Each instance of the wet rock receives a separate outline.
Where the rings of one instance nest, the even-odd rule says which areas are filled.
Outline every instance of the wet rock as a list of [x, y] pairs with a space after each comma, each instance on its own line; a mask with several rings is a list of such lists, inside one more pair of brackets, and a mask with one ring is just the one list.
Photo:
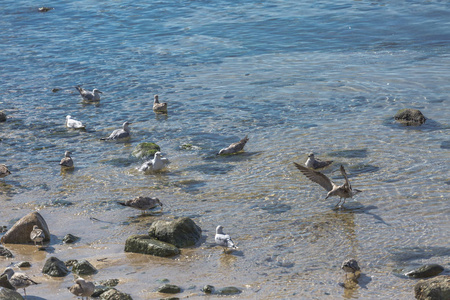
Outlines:
[[113, 287], [118, 285], [119, 281], [119, 279], [109, 279], [107, 280], [103, 280], [98, 282], [98, 285], [109, 287]]
[[69, 272], [69, 271], [63, 261], [62, 261], [55, 257], [50, 257], [45, 263], [42, 272], [43, 273], [53, 277], [62, 277], [66, 276]]
[[11, 289], [5, 288], [0, 288], [0, 300], [23, 300], [24, 298], [16, 291]]
[[1, 245], [0, 247], [0, 256], [11, 258], [13, 257], [13, 255], [8, 249], [4, 248]]
[[175, 297], [170, 297], [166, 298], [162, 298], [161, 300], [178, 300], [181, 298]]
[[7, 289], [15, 290], [15, 289], [10, 283], [7, 277], [7, 275], [4, 275], [0, 276], [0, 287], [3, 287]]
[[50, 233], [46, 223], [43, 217], [37, 212], [33, 212], [23, 217], [12, 226], [3, 236], [0, 240], [1, 243], [6, 244], [10, 243], [13, 244], [24, 244], [33, 243], [30, 238], [30, 234], [33, 229], [33, 226], [36, 225], [41, 229], [42, 229], [45, 235], [44, 242], [50, 241]]
[[0, 233], [3, 233], [7, 231], [7, 226], [3, 225], [4, 226], [0, 226]]
[[19, 268], [27, 268], [31, 267], [31, 263], [27, 261], [21, 261], [23, 262], [19, 262], [16, 266]]
[[419, 126], [425, 123], [426, 119], [425, 117], [419, 110], [415, 109], [402, 109], [398, 111], [394, 117], [394, 119], [398, 122], [407, 126]]
[[0, 122], [5, 122], [7, 118], [5, 113], [2, 111], [0, 111]]
[[52, 91], [54, 93], [58, 92], [59, 91], [61, 90], [58, 88], [52, 88], [51, 92]]
[[443, 276], [439, 276], [429, 279], [421, 280], [415, 285], [414, 290], [415, 294], [415, 298], [421, 300], [446, 300], [450, 299], [450, 276], [446, 275], [441, 275]]
[[207, 294], [211, 294], [213, 293], [215, 289], [214, 286], [210, 285], [205, 285], [202, 289], [203, 292]]
[[111, 289], [105, 292], [100, 295], [100, 299], [105, 300], [132, 300], [132, 297], [129, 295], [125, 293], [123, 293], [115, 289]]
[[181, 288], [175, 285], [170, 284], [166, 284], [160, 287], [159, 287], [157, 291], [161, 293], [165, 293], [172, 294], [180, 293], [181, 292]]
[[152, 224], [149, 230], [149, 235], [157, 239], [174, 245], [178, 247], [186, 247], [195, 245], [200, 239], [202, 230], [199, 226], [197, 226], [193, 220], [187, 217], [185, 217], [172, 221], [168, 221], [158, 220]]
[[71, 259], [64, 262], [64, 263], [66, 267], [72, 267], [79, 262], [77, 261], [79, 260]]
[[138, 158], [142, 158], [153, 157], [156, 152], [160, 151], [160, 147], [157, 144], [149, 142], [145, 142], [137, 145], [135, 149], [133, 150], [132, 155]]
[[444, 269], [443, 267], [437, 264], [428, 264], [406, 273], [405, 275], [410, 277], [417, 278], [426, 278], [435, 276], [441, 273]]
[[98, 285], [100, 286], [96, 286], [94, 292], [91, 296], [91, 297], [96, 298], [100, 297], [101, 295], [102, 294], [111, 289], [113, 288], [105, 286], [102, 285]]
[[233, 295], [240, 294], [242, 291], [239, 289], [235, 287], [225, 287], [218, 290], [217, 293], [221, 295]]
[[164, 257], [176, 255], [180, 253], [179, 249], [173, 245], [155, 239], [147, 235], [134, 235], [129, 237], [126, 241], [125, 246], [125, 252], [129, 252], [147, 254]]
[[73, 265], [72, 270], [72, 272], [78, 275], [82, 276], [86, 275], [90, 275], [94, 274], [98, 272], [96, 268], [86, 260], [81, 260], [79, 261]]
[[66, 234], [63, 239], [63, 243], [68, 244], [74, 243], [80, 239], [80, 238], [69, 233], [70, 234]]

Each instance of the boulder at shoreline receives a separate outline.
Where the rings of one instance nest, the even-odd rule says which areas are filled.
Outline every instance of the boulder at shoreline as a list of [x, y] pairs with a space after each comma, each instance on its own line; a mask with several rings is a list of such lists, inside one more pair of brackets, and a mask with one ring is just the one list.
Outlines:
[[446, 275], [442, 275], [433, 278], [421, 280], [415, 285], [414, 290], [415, 294], [415, 298], [419, 300], [446, 300], [450, 299], [450, 276]]
[[400, 109], [393, 118], [398, 122], [407, 126], [419, 126], [425, 123], [426, 119], [422, 112], [416, 109], [412, 109], [406, 108], [408, 109]]
[[52, 277], [63, 277], [67, 275], [70, 271], [67, 268], [64, 262], [55, 257], [50, 257], [45, 263], [43, 269], [42, 268], [42, 273], [46, 274]]
[[149, 235], [154, 238], [174, 245], [179, 248], [193, 246], [200, 240], [202, 231], [200, 227], [196, 225], [194, 221], [188, 217], [184, 217], [171, 221], [167, 221], [159, 220], [153, 223], [152, 224], [149, 230]]
[[147, 254], [156, 256], [165, 257], [177, 255], [181, 252], [179, 249], [173, 245], [162, 241], [157, 240], [147, 235], [132, 235], [126, 240], [125, 247], [125, 252], [139, 253], [143, 254]]
[[33, 226], [36, 225], [41, 229], [42, 229], [45, 235], [44, 242], [50, 241], [50, 233], [47, 225], [43, 217], [37, 212], [32, 212], [27, 215], [23, 217], [12, 226], [1, 238], [0, 242], [4, 244], [26, 244], [33, 243], [30, 238], [30, 234], [33, 229]]

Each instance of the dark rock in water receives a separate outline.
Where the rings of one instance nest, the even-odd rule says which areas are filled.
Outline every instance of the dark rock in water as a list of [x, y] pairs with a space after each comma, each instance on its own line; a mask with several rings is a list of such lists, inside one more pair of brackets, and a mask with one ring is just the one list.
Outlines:
[[440, 148], [445, 149], [450, 149], [450, 141], [443, 141], [441, 144]]
[[0, 111], [0, 122], [5, 122], [7, 118], [5, 113], [2, 111]]
[[[6, 274], [1, 276], [0, 277], [0, 287], [3, 287], [7, 289], [15, 290], [15, 289], [10, 283], [8, 279]], [[7, 297], [6, 299], [8, 299]]]
[[43, 273], [53, 277], [62, 277], [66, 276], [69, 272], [69, 271], [63, 261], [62, 261], [55, 257], [50, 257], [45, 263], [42, 272]]
[[0, 233], [6, 232], [7, 230], [7, 226], [3, 225], [4, 226], [0, 226]]
[[129, 252], [147, 254], [164, 257], [177, 255], [181, 252], [178, 248], [171, 244], [157, 240], [147, 235], [134, 235], [129, 237], [126, 241], [125, 248], [125, 252]]
[[16, 266], [19, 268], [27, 268], [31, 267], [31, 263], [27, 261], [21, 261], [23, 262], [19, 262]]
[[54, 93], [58, 92], [59, 91], [61, 90], [58, 88], [53, 88], [51, 91]]
[[0, 246], [0, 256], [11, 258], [13, 257], [13, 254], [7, 249]]
[[94, 274], [98, 272], [96, 268], [86, 260], [81, 260], [79, 261], [73, 265], [72, 270], [72, 272], [78, 275], [82, 276], [86, 275], [90, 275]]
[[406, 273], [405, 275], [410, 277], [417, 278], [426, 278], [435, 276], [441, 273], [444, 269], [443, 267], [437, 264], [429, 264], [422, 266], [417, 269], [411, 271]]
[[157, 144], [149, 142], [145, 142], [137, 145], [135, 149], [133, 150], [132, 155], [138, 158], [144, 158], [153, 156], [156, 152], [160, 151], [160, 147]]
[[96, 286], [94, 292], [91, 296], [91, 297], [96, 298], [101, 297], [99, 296], [106, 292], [110, 290], [111, 289], [113, 288], [111, 287], [110, 287], [99, 285], [101, 286]]
[[68, 244], [74, 243], [80, 239], [80, 238], [71, 234], [66, 234], [63, 239], [63, 243]]
[[103, 280], [98, 282], [97, 284], [100, 285], [108, 287], [113, 287], [118, 285], [119, 281], [119, 279], [110, 279], [106, 280]]
[[100, 299], [105, 300], [132, 300], [132, 297], [129, 295], [125, 293], [123, 293], [115, 289], [109, 289], [109, 290], [105, 292], [100, 295]]
[[205, 285], [202, 290], [203, 292], [207, 294], [211, 294], [213, 293], [215, 289], [214, 286], [210, 285]]
[[240, 294], [242, 291], [239, 289], [235, 287], [225, 287], [218, 290], [217, 293], [221, 295], [233, 295]]
[[51, 10], [53, 10], [53, 8], [49, 7], [41, 7], [37, 9], [39, 10], [37, 11], [42, 12], [47, 12]]
[[12, 289], [4, 288], [0, 288], [0, 300], [23, 300], [24, 298], [16, 291]]
[[179, 293], [181, 292], [181, 288], [175, 285], [170, 284], [166, 284], [158, 288], [158, 292], [163, 293], [174, 294]]
[[30, 238], [30, 234], [33, 229], [33, 226], [36, 225], [41, 229], [42, 229], [45, 235], [44, 241], [50, 241], [50, 233], [46, 223], [43, 217], [37, 212], [33, 212], [23, 217], [12, 226], [3, 236], [0, 241], [1, 243], [6, 244], [10, 243], [13, 244], [25, 244], [32, 243]]
[[72, 267], [79, 262], [77, 261], [79, 260], [73, 259], [69, 259], [71, 260], [68, 260], [64, 262], [66, 267]]
[[415, 298], [421, 300], [446, 300], [450, 299], [450, 276], [446, 275], [441, 275], [443, 276], [439, 276], [429, 279], [421, 280], [415, 285], [414, 290], [415, 294]]
[[394, 119], [400, 123], [405, 125], [408, 126], [419, 126], [425, 123], [426, 119], [425, 117], [419, 110], [415, 109], [402, 109], [398, 111], [394, 117]]
[[152, 224], [149, 230], [149, 235], [157, 239], [174, 245], [178, 247], [186, 247], [195, 245], [200, 239], [202, 230], [199, 226], [197, 226], [193, 220], [187, 217], [185, 217], [172, 221], [168, 221], [158, 220]]

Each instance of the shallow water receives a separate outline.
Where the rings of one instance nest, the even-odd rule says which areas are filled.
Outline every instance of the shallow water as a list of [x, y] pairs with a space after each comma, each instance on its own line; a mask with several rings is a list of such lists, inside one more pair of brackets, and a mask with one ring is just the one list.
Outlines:
[[[62, 279], [47, 278], [40, 273], [46, 258], [87, 259], [100, 270], [91, 280], [120, 278], [118, 289], [131, 294], [134, 299], [158, 299], [163, 296], [155, 292], [165, 278], [185, 289], [180, 298], [206, 298], [199, 289], [207, 283], [219, 288], [232, 285], [243, 289], [241, 299], [319, 299], [323, 298], [366, 299], [411, 299], [415, 282], [396, 275], [417, 265], [432, 262], [448, 267], [450, 228], [448, 151], [450, 71], [448, 3], [444, 1], [410, 1], [402, 3], [347, 1], [324, 1], [299, 5], [298, 1], [274, 1], [263, 3], [251, 1], [190, 1], [141, 3], [80, 0], [59, 2], [51, 12], [39, 13], [33, 1], [6, 1], [0, 21], [0, 50], [2, 90], [0, 105], [10, 119], [0, 125], [0, 163], [6, 163], [13, 174], [0, 181], [1, 224], [10, 226], [22, 216], [37, 209], [45, 218], [53, 237], [48, 252], [38, 251], [31, 245], [7, 245], [16, 257], [3, 260], [2, 267], [25, 259], [33, 263], [25, 272], [44, 284], [29, 288], [30, 299], [52, 299], [71, 298], [66, 288], [73, 283], [72, 274]], [[124, 243], [129, 234], [145, 233], [153, 220], [189, 216], [203, 229], [203, 242], [196, 248], [184, 249], [179, 257], [163, 259], [123, 252]], [[324, 200], [325, 191], [298, 172], [291, 162], [304, 162], [310, 150], [319, 158], [335, 160], [332, 166], [322, 171], [338, 183], [343, 180], [338, 168], [342, 164], [347, 168], [352, 185], [364, 192], [346, 202], [346, 210], [332, 210], [339, 199]], [[163, 173], [144, 175], [135, 170], [143, 162], [130, 154], [139, 142], [156, 142], [172, 163]], [[158, 196], [164, 204], [164, 215], [141, 217], [138, 212], [115, 203], [140, 195]], [[428, 119], [422, 127], [403, 127], [392, 122], [394, 113], [405, 107], [420, 109]], [[364, 274], [354, 290], [340, 287], [345, 278], [340, 266], [343, 260], [356, 257]], [[215, 229], [220, 223], [239, 245], [239, 251], [229, 256], [213, 245]], [[99, 141], [127, 120], [133, 122], [131, 140], [122, 143]], [[103, 93], [100, 104], [83, 104], [74, 86], [80, 84], [87, 89], [99, 88]], [[216, 152], [247, 135], [250, 139], [241, 155], [217, 157]], [[160, 101], [168, 102], [168, 116], [154, 114], [151, 108], [154, 94], [160, 94]], [[67, 130], [63, 125], [67, 114], [86, 123], [86, 131]], [[62, 171], [58, 163], [68, 149], [76, 163], [74, 171]], [[60, 244], [63, 236], [69, 232], [82, 238], [72, 246]], [[193, 144], [192, 150], [182, 149], [183, 144]]]

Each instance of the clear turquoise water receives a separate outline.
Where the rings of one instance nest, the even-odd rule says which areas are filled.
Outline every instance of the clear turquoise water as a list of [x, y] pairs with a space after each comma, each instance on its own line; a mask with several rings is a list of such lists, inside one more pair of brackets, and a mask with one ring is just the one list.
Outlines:
[[[72, 277], [57, 281], [39, 275], [45, 259], [53, 254], [62, 259], [87, 258], [101, 269], [91, 280], [120, 278], [123, 283], [117, 287], [138, 299], [160, 298], [154, 291], [163, 277], [186, 288], [181, 297], [202, 297], [199, 289], [205, 284], [243, 287], [242, 299], [335, 298], [377, 299], [381, 297], [410, 300], [415, 282], [394, 275], [418, 264], [433, 262], [449, 267], [449, 161], [450, 5], [445, 1], [404, 1], [400, 2], [328, 1], [305, 3], [294, 1], [190, 1], [137, 3], [133, 1], [94, 1], [82, 0], [44, 4], [56, 8], [44, 14], [36, 10], [41, 5], [31, 1], [4, 1], [0, 21], [0, 76], [2, 84], [0, 106], [9, 116], [7, 123], [0, 123], [0, 163], [7, 163], [13, 174], [0, 183], [0, 221], [7, 226], [30, 211], [38, 210], [45, 217], [52, 233], [54, 253], [36, 253], [32, 246], [11, 246], [16, 258], [2, 262], [4, 268], [12, 261], [31, 260], [34, 266], [26, 271], [45, 283], [29, 290], [28, 294], [47, 299], [70, 297], [65, 288], [72, 283]], [[128, 235], [145, 232], [150, 221], [188, 215], [203, 229], [205, 242], [174, 259], [156, 259], [123, 253], [123, 243]], [[323, 200], [326, 192], [300, 175], [291, 161], [304, 162], [309, 151], [336, 162], [323, 172], [340, 182], [339, 165], [343, 164], [349, 171], [353, 186], [365, 191], [347, 203], [347, 210], [333, 211], [335, 200]], [[144, 175], [135, 170], [143, 162], [130, 155], [136, 144], [149, 141], [158, 143], [172, 163], [163, 173]], [[118, 206], [115, 202], [140, 195], [158, 196], [165, 205], [165, 214], [157, 217], [137, 217], [138, 213]], [[365, 275], [357, 289], [345, 290], [338, 283], [344, 280], [339, 264], [351, 256], [358, 260]], [[236, 239], [242, 252], [227, 256], [211, 245], [216, 225], [220, 224]], [[428, 119], [423, 127], [407, 128], [393, 124], [392, 115], [404, 107], [420, 109]], [[131, 140], [125, 143], [105, 143], [99, 140], [127, 120], [133, 122]], [[216, 157], [217, 151], [248, 134], [250, 139], [243, 154], [229, 157]], [[74, 86], [81, 83], [85, 89], [99, 88], [103, 93], [100, 105], [83, 104]], [[86, 132], [66, 130], [64, 123], [67, 113], [87, 124]], [[168, 116], [155, 115], [151, 108], [154, 93], [170, 106]], [[66, 150], [72, 151], [76, 170], [62, 173], [58, 164]], [[60, 239], [68, 232], [83, 237], [73, 248], [60, 244]], [[193, 150], [181, 149], [182, 144], [194, 144]], [[95, 259], [110, 257], [104, 264]], [[71, 206], [56, 205], [70, 200]]]

